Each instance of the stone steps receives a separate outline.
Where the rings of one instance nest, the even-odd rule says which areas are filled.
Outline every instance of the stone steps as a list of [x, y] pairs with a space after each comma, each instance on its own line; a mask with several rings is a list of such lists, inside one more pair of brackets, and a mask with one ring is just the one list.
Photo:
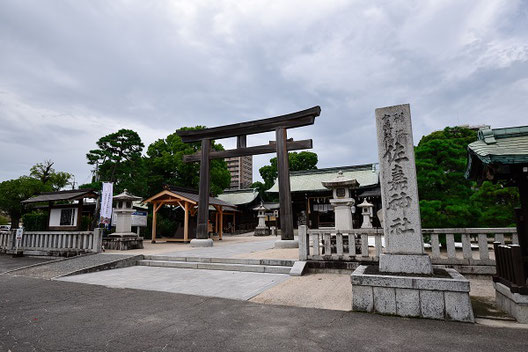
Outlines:
[[286, 274], [290, 274], [291, 269], [295, 261], [291, 260], [261, 259], [218, 258], [186, 257], [156, 256], [147, 256], [142, 260], [138, 261], [138, 265], [145, 266], [177, 268], [194, 269], [217, 270], [250, 272], [263, 273]]

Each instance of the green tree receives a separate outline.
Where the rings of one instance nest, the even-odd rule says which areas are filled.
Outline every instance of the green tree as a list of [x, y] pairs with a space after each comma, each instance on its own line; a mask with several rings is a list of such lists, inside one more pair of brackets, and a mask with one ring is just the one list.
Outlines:
[[[317, 169], [318, 158], [317, 154], [312, 152], [303, 151], [298, 153], [296, 152], [292, 152], [288, 153], [289, 165], [289, 171], [299, 171], [306, 170]], [[266, 165], [260, 168], [259, 172], [261, 176], [264, 181], [264, 190], [268, 190], [272, 187], [276, 180], [278, 175], [277, 168], [277, 158], [275, 157], [270, 160], [270, 165]], [[261, 185], [255, 183], [256, 188], [262, 187]]]
[[18, 227], [21, 216], [25, 213], [25, 209], [21, 202], [39, 193], [46, 191], [50, 191], [51, 187], [42, 183], [40, 180], [27, 176], [23, 176], [17, 179], [5, 181], [0, 183], [0, 210], [10, 215], [12, 228]]
[[[160, 191], [165, 184], [183, 187], [198, 188], [199, 184], [199, 163], [187, 163], [183, 162], [183, 156], [192, 154], [200, 150], [200, 143], [184, 143], [176, 133], [172, 133], [164, 139], [160, 139], [148, 146], [146, 164], [149, 171], [148, 181], [149, 195], [152, 195]], [[230, 184], [230, 175], [225, 161], [221, 159], [211, 160], [210, 169], [211, 194], [217, 195], [223, 192]], [[222, 145], [212, 141], [212, 150], [219, 151], [224, 149]], [[183, 130], [193, 130], [206, 128], [202, 126], [184, 127]]]
[[144, 146], [137, 132], [127, 129], [123, 129], [100, 138], [97, 142], [98, 149], [90, 150], [86, 156], [90, 165], [98, 165], [98, 170], [100, 181], [115, 182], [114, 191], [118, 193], [123, 191], [126, 187], [131, 193], [141, 196], [146, 196], [146, 177], [147, 175], [145, 162], [142, 157], [142, 153]]
[[5, 225], [9, 223], [9, 218], [6, 216], [0, 214], [0, 225]]
[[53, 191], [58, 191], [63, 188], [70, 183], [72, 176], [70, 173], [64, 172], [58, 172], [53, 168], [54, 162], [47, 160], [41, 163], [38, 163], [31, 167], [30, 172], [30, 176], [34, 178], [38, 179], [45, 185], [49, 185]]
[[[448, 127], [443, 130], [434, 132], [422, 138], [415, 150], [418, 185], [422, 223], [422, 227], [431, 228], [496, 226], [505, 226], [512, 223], [513, 213], [513, 205], [518, 197], [517, 189], [506, 189], [502, 185], [484, 184], [480, 187], [474, 182], [467, 180], [464, 176], [467, 163], [467, 145], [477, 139], [476, 131], [460, 127]], [[503, 215], [498, 218], [493, 217], [502, 213]]]
[[479, 217], [478, 222], [480, 227], [506, 227], [515, 226], [515, 221], [514, 208], [520, 205], [518, 189], [514, 187], [506, 187], [501, 183], [493, 184], [489, 181], [485, 181], [476, 190], [470, 199], [471, 204], [479, 210]]

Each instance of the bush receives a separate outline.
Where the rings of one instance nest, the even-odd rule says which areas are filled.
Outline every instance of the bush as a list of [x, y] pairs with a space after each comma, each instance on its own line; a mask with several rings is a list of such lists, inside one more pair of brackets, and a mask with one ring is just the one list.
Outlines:
[[35, 211], [22, 215], [22, 220], [24, 227], [25, 231], [44, 231], [48, 229], [48, 212]]
[[80, 220], [80, 230], [83, 231], [89, 231], [91, 226], [91, 218], [88, 216], [82, 216]]

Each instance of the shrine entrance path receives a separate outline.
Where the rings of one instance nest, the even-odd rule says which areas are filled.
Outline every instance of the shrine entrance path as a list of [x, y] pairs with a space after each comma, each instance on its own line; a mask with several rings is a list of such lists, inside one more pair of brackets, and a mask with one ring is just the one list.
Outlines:
[[[252, 232], [234, 236], [224, 234], [223, 241], [216, 240], [213, 247], [192, 247], [188, 244], [169, 242], [158, 242], [153, 244], [148, 241], [144, 241], [144, 249], [140, 249], [125, 251], [128, 254], [158, 255], [180, 257], [196, 257], [219, 258], [245, 258], [274, 259], [298, 259], [298, 249], [274, 249], [274, 242], [281, 237], [272, 236], [260, 237], [255, 237]], [[117, 251], [109, 250], [104, 253], [124, 253], [121, 251]]]

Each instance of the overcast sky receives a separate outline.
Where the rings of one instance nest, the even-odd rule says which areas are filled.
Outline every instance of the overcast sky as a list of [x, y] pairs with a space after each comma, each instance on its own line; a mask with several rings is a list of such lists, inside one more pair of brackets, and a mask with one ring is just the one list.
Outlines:
[[[117, 1], [1, 0], [0, 5], [0, 181], [26, 175], [33, 164], [49, 159], [55, 161], [56, 170], [73, 172], [78, 183], [90, 182], [90, 168], [84, 156], [100, 137], [125, 127], [138, 132], [146, 146], [184, 126], [205, 125], [209, 127], [283, 114], [319, 105], [323, 110], [313, 126], [290, 130], [289, 136], [297, 139], [312, 138], [315, 152], [319, 155], [319, 168], [377, 162], [374, 110], [378, 107], [411, 103], [415, 145], [423, 135], [445, 127], [462, 124], [489, 124], [493, 127], [528, 125], [528, 5], [526, 1], [505, 0], [460, 1], [284, 1]], [[254, 156], [254, 178], [259, 170], [273, 155]], [[275, 137], [268, 135], [248, 137], [249, 146], [265, 143]], [[234, 147], [234, 140], [221, 140], [226, 147]]]

